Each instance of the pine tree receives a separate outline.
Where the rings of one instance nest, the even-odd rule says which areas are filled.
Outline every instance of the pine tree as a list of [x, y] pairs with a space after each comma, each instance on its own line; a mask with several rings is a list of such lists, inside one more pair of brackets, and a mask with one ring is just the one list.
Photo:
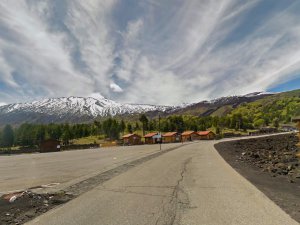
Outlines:
[[2, 135], [2, 146], [5, 147], [12, 147], [14, 143], [14, 132], [11, 126], [12, 125], [6, 125], [3, 130]]
[[127, 125], [127, 132], [131, 134], [132, 132], [133, 134], [133, 129], [131, 124], [129, 122]]
[[124, 132], [126, 128], [126, 125], [123, 119], [120, 124], [120, 130], [124, 136]]
[[149, 121], [146, 115], [144, 114], [142, 114], [139, 119], [142, 124], [143, 135], [145, 135], [145, 132], [148, 128], [148, 123]]

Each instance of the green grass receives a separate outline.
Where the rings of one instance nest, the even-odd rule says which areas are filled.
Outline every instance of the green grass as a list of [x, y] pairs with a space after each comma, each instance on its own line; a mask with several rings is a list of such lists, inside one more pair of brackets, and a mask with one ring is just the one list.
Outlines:
[[2, 150], [8, 150], [6, 149], [14, 150], [18, 150], [22, 147], [20, 146], [14, 146], [12, 147], [11, 147], [7, 148], [9, 147], [4, 147], [0, 148], [0, 152]]
[[236, 131], [235, 129], [230, 129], [226, 128], [222, 130], [222, 133], [231, 133], [244, 135], [248, 135], [249, 133], [250, 132], [254, 132], [258, 130], [252, 130], [248, 129], [247, 131], [241, 130]]
[[101, 144], [105, 142], [105, 139], [103, 135], [99, 135], [97, 136], [93, 136], [85, 137], [77, 139], [73, 139], [71, 142], [76, 145], [92, 144], [96, 143], [97, 144]]

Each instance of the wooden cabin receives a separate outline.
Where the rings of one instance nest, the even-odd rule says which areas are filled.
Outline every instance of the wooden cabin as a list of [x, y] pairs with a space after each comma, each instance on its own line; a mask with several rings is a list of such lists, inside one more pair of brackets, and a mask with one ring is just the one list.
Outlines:
[[151, 132], [153, 133], [149, 133], [144, 136], [145, 142], [145, 144], [156, 144], [161, 142], [161, 138], [160, 134], [156, 132]]
[[126, 134], [128, 135], [124, 135], [122, 138], [123, 140], [123, 144], [126, 145], [138, 145], [142, 143], [141, 140], [141, 136], [140, 136], [136, 134]]
[[186, 131], [181, 134], [181, 138], [182, 142], [192, 141], [197, 140], [199, 140], [200, 137], [198, 133], [194, 131]]
[[162, 139], [163, 143], [171, 143], [180, 142], [181, 140], [181, 135], [177, 132], [168, 132], [162, 135]]
[[214, 132], [210, 131], [198, 131], [200, 132], [196, 132], [199, 134], [200, 138], [200, 140], [211, 140], [215, 139], [216, 136]]
[[61, 150], [61, 146], [60, 141], [53, 139], [47, 139], [49, 140], [42, 141], [40, 145], [40, 151], [41, 153], [52, 152], [57, 152]]

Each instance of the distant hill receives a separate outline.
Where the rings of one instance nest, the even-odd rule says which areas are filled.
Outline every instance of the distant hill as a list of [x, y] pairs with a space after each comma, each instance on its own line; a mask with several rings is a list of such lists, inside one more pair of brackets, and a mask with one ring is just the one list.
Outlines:
[[300, 116], [300, 89], [292, 91], [271, 95], [247, 104], [242, 104], [238, 107], [231, 111], [231, 114], [240, 114], [245, 117], [246, 117], [251, 121], [258, 122], [263, 120], [267, 123], [272, 123], [275, 119], [282, 123], [289, 123], [293, 117]]
[[22, 103], [6, 105], [0, 107], [0, 126], [6, 124], [12, 124], [16, 125], [27, 122], [28, 123], [80, 123], [94, 121], [92, 120], [105, 118], [109, 116], [117, 116], [118, 118], [133, 119], [137, 120], [139, 113], [145, 113], [150, 117], [177, 115], [212, 116], [222, 116], [239, 113], [253, 120], [263, 117], [263, 113], [271, 120], [278, 118], [282, 121], [289, 121], [292, 116], [296, 115], [300, 115], [300, 89], [294, 91], [279, 93], [264, 93], [258, 92], [240, 96], [232, 96], [219, 98], [209, 101], [204, 101], [197, 103], [178, 106], [163, 106], [136, 104], [122, 104], [105, 98], [99, 94], [88, 98], [78, 97], [67, 97], [46, 99], [29, 103]]
[[224, 97], [216, 99], [209, 101], [204, 101], [186, 106], [186, 107], [176, 109], [172, 111], [167, 111], [166, 114], [192, 115], [197, 116], [224, 116], [230, 113], [239, 106], [244, 103], [248, 103], [274, 95], [270, 93], [256, 92], [254, 93], [253, 93], [241, 96], [234, 96]]

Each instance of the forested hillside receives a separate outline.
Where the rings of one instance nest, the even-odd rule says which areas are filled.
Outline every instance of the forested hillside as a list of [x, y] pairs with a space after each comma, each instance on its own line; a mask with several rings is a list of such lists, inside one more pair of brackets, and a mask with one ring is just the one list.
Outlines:
[[287, 123], [291, 122], [291, 118], [295, 117], [300, 115], [300, 90], [294, 90], [296, 91], [287, 92], [274, 95], [266, 97], [250, 103], [246, 103], [242, 104], [230, 113], [231, 116], [237, 115], [241, 115], [245, 120], [247, 120], [255, 126], [253, 127], [258, 127], [264, 125], [268, 126], [273, 123]]
[[[279, 128], [281, 125], [291, 123], [292, 118], [300, 115], [300, 89], [294, 91], [265, 96], [252, 102], [245, 103], [241, 103], [224, 115], [212, 115], [204, 116], [200, 114], [196, 115], [187, 113], [183, 115], [180, 113], [171, 115], [167, 115], [157, 112], [151, 116], [144, 114], [127, 115], [127, 117], [118, 117], [95, 120], [89, 123], [74, 124], [57, 124], [53, 123], [49, 124], [35, 124], [25, 123], [19, 126], [6, 125], [3, 129], [0, 129], [0, 147], [23, 146], [28, 146], [39, 145], [42, 141], [50, 138], [60, 140], [67, 145], [72, 140], [92, 136], [103, 139], [116, 140], [120, 138], [122, 134], [136, 132], [140, 134], [155, 131], [169, 132], [171, 131], [182, 132], [186, 130], [193, 130], [197, 131], [206, 130], [212, 130], [222, 137], [225, 132], [242, 132], [246, 135], [249, 130], [255, 130], [267, 126]], [[224, 104], [217, 103], [223, 108]]]

